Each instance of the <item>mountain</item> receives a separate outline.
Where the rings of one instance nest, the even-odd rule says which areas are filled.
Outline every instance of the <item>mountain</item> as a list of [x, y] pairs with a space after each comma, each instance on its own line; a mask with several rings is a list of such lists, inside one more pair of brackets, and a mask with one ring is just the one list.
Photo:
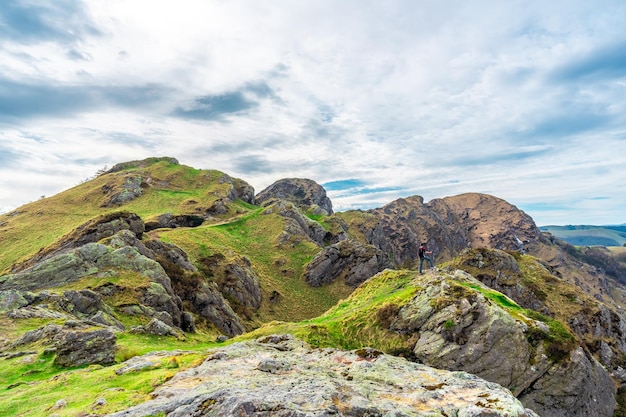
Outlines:
[[[626, 374], [626, 330], [624, 288], [610, 258], [595, 249], [582, 250], [541, 231], [527, 214], [498, 197], [471, 193], [424, 202], [420, 195], [396, 200], [376, 209], [335, 212], [322, 186], [305, 178], [282, 179], [258, 193], [245, 181], [214, 170], [201, 170], [182, 165], [170, 157], [124, 162], [82, 184], [0, 216], [0, 356], [0, 408], [10, 415], [119, 415], [383, 415], [397, 409], [408, 415], [606, 416], [622, 415]], [[417, 247], [424, 241], [434, 253], [439, 269], [417, 273]], [[289, 397], [300, 384], [316, 397]], [[400, 393], [409, 389], [424, 394], [419, 400]], [[205, 387], [219, 382], [227, 385], [210, 393]], [[435, 398], [457, 398], [446, 406]], [[389, 376], [390, 369], [401, 370], [403, 377]], [[256, 387], [273, 386], [272, 395]], [[227, 380], [209, 379], [217, 372]]]
[[626, 245], [626, 224], [621, 225], [608, 225], [602, 226], [580, 225], [556, 226], [551, 225], [539, 227], [541, 230], [549, 233], [560, 239], [565, 241], [572, 245], [583, 246], [622, 246]]

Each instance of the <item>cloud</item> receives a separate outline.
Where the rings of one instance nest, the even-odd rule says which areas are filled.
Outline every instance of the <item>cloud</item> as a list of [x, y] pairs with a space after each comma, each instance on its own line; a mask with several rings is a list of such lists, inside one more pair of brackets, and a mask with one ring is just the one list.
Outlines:
[[162, 100], [168, 94], [168, 89], [158, 85], [116, 86], [64, 84], [41, 82], [35, 83], [30, 80], [16, 81], [6, 78], [0, 78], [0, 122], [5, 122], [21, 120], [37, 117], [65, 117], [92, 110], [99, 109], [103, 106], [136, 107], [146, 106]]
[[66, 43], [75, 41], [85, 36], [92, 36], [101, 35], [101, 31], [95, 26], [81, 1], [69, 0], [3, 0], [0, 4], [0, 39], [10, 40], [14, 42], [27, 44], [32, 43], [53, 41]]
[[557, 68], [551, 75], [553, 80], [557, 81], [574, 82], [584, 81], [588, 82], [593, 81], [605, 82], [626, 77], [626, 39], [606, 45], [601, 45], [592, 49], [581, 56], [577, 56], [571, 59], [565, 64]]
[[[626, 3], [608, 0], [600, 6], [580, 0], [567, 3], [478, 1], [471, 4], [458, 0], [445, 4], [428, 0], [394, 0], [384, 3], [349, 0], [267, 4], [251, 0], [236, 1], [188, 0], [179, 4], [141, 0], [128, 1], [10, 0], [0, 3], [0, 168], [13, 164], [8, 174], [26, 178], [35, 188], [13, 186], [15, 181], [5, 181], [0, 207], [60, 191], [108, 164], [165, 154], [195, 168], [218, 169], [247, 181], [259, 190], [281, 178], [305, 176], [327, 186], [335, 208], [374, 208], [400, 197], [419, 194], [426, 200], [466, 192], [488, 192], [530, 209], [544, 224], [556, 219], [588, 218], [594, 213], [617, 224], [625, 206], [623, 156], [626, 152], [626, 82], [626, 42], [622, 30]], [[44, 182], [58, 188], [41, 189]]]
[[241, 113], [258, 107], [260, 99], [274, 96], [273, 92], [267, 84], [263, 82], [247, 83], [244, 87], [238, 90], [226, 92], [221, 94], [200, 96], [193, 99], [186, 105], [177, 107], [170, 115], [187, 119], [211, 121], [220, 120], [227, 115]]

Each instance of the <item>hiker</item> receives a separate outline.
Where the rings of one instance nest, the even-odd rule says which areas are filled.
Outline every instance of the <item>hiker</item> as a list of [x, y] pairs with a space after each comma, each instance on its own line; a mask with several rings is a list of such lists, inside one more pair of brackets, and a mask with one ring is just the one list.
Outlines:
[[426, 243], [421, 243], [421, 244], [418, 250], [418, 254], [420, 262], [419, 263], [419, 271], [420, 275], [422, 272], [422, 268], [424, 260], [427, 260], [430, 264], [431, 268], [434, 268], [434, 264], [432, 258], [426, 255], [432, 255], [432, 251], [428, 251], [426, 245]]

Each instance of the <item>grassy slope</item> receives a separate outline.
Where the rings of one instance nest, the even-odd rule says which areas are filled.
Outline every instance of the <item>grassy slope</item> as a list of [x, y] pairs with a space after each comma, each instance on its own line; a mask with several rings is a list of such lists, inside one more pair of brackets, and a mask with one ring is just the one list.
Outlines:
[[[353, 289], [339, 282], [327, 286], [315, 288], [308, 286], [302, 278], [304, 267], [320, 249], [310, 241], [304, 239], [282, 245], [277, 242], [284, 227], [285, 219], [276, 214], [266, 214], [260, 207], [256, 209], [232, 221], [215, 225], [202, 226], [192, 229], [179, 229], [161, 230], [157, 232], [159, 238], [183, 248], [196, 263], [203, 257], [208, 257], [218, 253], [233, 257], [243, 255], [249, 259], [253, 269], [259, 277], [262, 290], [262, 305], [257, 318], [257, 324], [273, 320], [301, 320], [317, 316], [335, 304], [339, 299], [348, 295]], [[270, 303], [269, 299], [274, 291], [282, 295], [277, 303]]]
[[[54, 243], [59, 238], [95, 216], [121, 210], [135, 212], [145, 220], [153, 216], [168, 212], [177, 213], [188, 213], [191, 201], [196, 201], [208, 206], [227, 191], [227, 185], [216, 181], [224, 175], [218, 171], [197, 170], [183, 165], [172, 164], [162, 161], [145, 168], [130, 168], [124, 171], [102, 175], [56, 195], [27, 204], [11, 212], [0, 216], [0, 274], [16, 262], [29, 258], [41, 248]], [[120, 207], [104, 208], [100, 207], [106, 198], [102, 186], [114, 184], [117, 188], [121, 186], [124, 176], [133, 174], [152, 177], [152, 186], [145, 189], [142, 196]]]
[[[177, 372], [200, 362], [206, 356], [205, 349], [214, 346], [199, 335], [189, 335], [186, 340], [155, 336], [122, 334], [117, 342], [121, 346], [118, 361], [149, 351], [183, 349], [187, 352], [176, 353], [176, 359], [162, 359], [156, 367], [118, 376], [115, 372], [121, 365], [108, 367], [92, 366], [70, 371], [53, 367], [52, 357], [40, 354], [26, 364], [21, 357], [0, 361], [0, 388], [11, 387], [0, 391], [0, 409], [7, 410], [12, 415], [46, 416], [53, 412], [63, 416], [77, 415], [88, 410], [96, 411], [93, 405], [98, 398], [106, 399], [106, 406], [97, 410], [98, 413], [111, 412], [145, 401], [151, 391]], [[422, 280], [424, 276], [409, 270], [387, 270], [372, 278], [318, 317], [295, 322], [273, 321], [234, 340], [253, 338], [276, 333], [291, 333], [305, 340], [315, 347], [331, 347], [347, 349], [370, 347], [394, 354], [410, 354], [410, 335], [397, 334], [386, 329], [381, 315], [389, 306], [401, 306], [410, 301], [415, 294], [423, 289]], [[478, 291], [519, 319], [529, 317], [546, 322], [551, 329], [550, 342], [570, 344], [572, 336], [563, 325], [556, 321], [524, 309], [499, 293], [477, 284], [459, 283], [470, 291]], [[520, 257], [525, 279], [536, 284], [554, 286], [554, 279], [534, 270], [536, 265], [531, 257]], [[192, 229], [199, 234], [205, 233], [217, 238], [230, 225]], [[269, 217], [257, 213], [239, 222], [272, 221]], [[56, 410], [51, 408], [61, 397], [69, 403], [65, 409]], [[246, 234], [234, 227], [228, 231], [237, 235]], [[35, 405], [31, 401], [33, 397], [40, 398]], [[207, 246], [200, 250], [210, 251], [212, 246]], [[213, 240], [202, 237], [204, 244]], [[31, 323], [33, 329], [41, 323]], [[249, 245], [254, 241], [242, 239]], [[252, 262], [264, 262], [260, 258]], [[549, 287], [556, 291], [561, 287]]]

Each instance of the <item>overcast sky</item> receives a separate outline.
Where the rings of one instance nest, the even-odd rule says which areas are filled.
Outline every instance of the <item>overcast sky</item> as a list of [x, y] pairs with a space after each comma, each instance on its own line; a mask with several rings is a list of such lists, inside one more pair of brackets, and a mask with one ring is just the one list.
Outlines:
[[626, 221], [626, 1], [397, 0], [177, 0], [1, 0], [0, 5], [0, 213], [62, 191], [119, 162], [167, 155], [195, 168], [216, 169], [249, 182], [258, 192], [282, 177], [310, 178], [325, 186], [336, 210], [379, 207], [400, 197], [419, 195], [428, 200], [470, 192], [493, 194], [529, 213], [537, 224], [620, 224]]

